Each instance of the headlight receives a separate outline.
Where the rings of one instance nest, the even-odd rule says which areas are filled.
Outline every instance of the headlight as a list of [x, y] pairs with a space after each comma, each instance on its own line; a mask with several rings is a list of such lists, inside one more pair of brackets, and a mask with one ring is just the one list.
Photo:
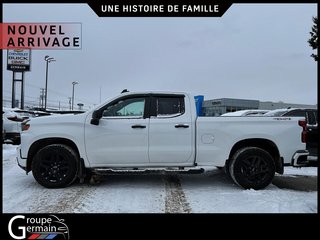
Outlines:
[[30, 127], [30, 122], [29, 124], [30, 120], [29, 119], [24, 121], [21, 123], [22, 132], [23, 131], [27, 131]]

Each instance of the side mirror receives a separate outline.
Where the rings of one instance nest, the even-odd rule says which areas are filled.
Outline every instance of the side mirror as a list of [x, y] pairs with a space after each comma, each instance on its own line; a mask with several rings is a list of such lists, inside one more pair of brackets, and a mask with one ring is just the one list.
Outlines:
[[99, 125], [99, 121], [102, 116], [102, 111], [100, 110], [95, 110], [92, 115], [92, 118], [90, 122], [92, 125]]

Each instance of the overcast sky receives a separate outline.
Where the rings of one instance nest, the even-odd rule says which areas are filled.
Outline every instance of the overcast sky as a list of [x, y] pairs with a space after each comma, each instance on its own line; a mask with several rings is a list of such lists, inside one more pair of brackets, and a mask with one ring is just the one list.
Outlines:
[[[33, 50], [32, 55], [32, 71], [25, 74], [25, 101], [39, 103], [40, 88], [45, 87], [45, 66], [44, 55], [54, 57], [57, 61], [49, 64], [48, 105], [61, 103], [68, 107], [68, 99], [72, 94], [72, 81], [80, 82], [75, 87], [75, 103], [84, 103], [87, 107], [100, 102], [100, 87], [102, 102], [118, 94], [125, 88], [134, 91], [148, 90], [183, 91], [190, 92], [195, 95], [204, 95], [205, 99], [222, 98], [233, 98], [254, 99], [264, 101], [280, 101], [292, 103], [317, 104], [317, 63], [310, 57], [312, 50], [307, 42], [310, 37], [313, 16], [317, 16], [317, 4], [233, 4], [222, 18], [99, 18], [87, 4], [3, 4], [3, 22], [82, 22], [82, 50]], [[4, 54], [3, 71], [3, 98], [11, 100], [12, 72], [6, 70], [6, 50]]]

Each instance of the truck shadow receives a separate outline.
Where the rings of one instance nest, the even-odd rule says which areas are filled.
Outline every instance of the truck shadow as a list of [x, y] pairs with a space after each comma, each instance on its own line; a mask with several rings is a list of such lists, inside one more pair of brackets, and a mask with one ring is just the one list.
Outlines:
[[312, 176], [292, 175], [276, 175], [272, 183], [278, 187], [282, 189], [290, 189], [300, 191], [307, 191], [305, 192], [313, 191], [317, 191], [318, 189], [318, 185], [317, 176]]
[[[101, 177], [97, 184], [103, 186], [117, 185], [124, 186], [142, 186], [147, 183], [150, 184], [168, 183], [173, 179], [179, 179], [183, 188], [197, 188], [206, 189], [210, 188], [211, 190], [216, 189], [232, 190], [236, 189], [243, 190], [242, 188], [238, 187], [224, 171], [215, 168], [205, 172], [202, 174], [187, 174], [165, 173], [137, 173], [115, 174], [109, 174]], [[317, 176], [288, 175], [277, 175], [274, 178], [273, 182], [266, 189], [274, 188], [275, 186], [281, 189], [288, 189], [300, 191], [317, 191], [318, 187]]]
[[232, 189], [239, 188], [236, 184], [234, 184], [230, 177], [221, 170], [217, 169], [212, 169], [202, 174], [194, 174], [160, 173], [137, 173], [115, 174], [110, 174], [99, 177], [98, 181], [91, 185], [98, 185], [102, 186], [119, 185], [123, 186], [128, 185], [135, 185], [139, 186], [148, 183], [167, 183], [173, 181], [172, 179], [179, 179], [183, 187], [188, 186], [192, 187], [195, 186], [201, 186], [201, 188], [212, 187], [220, 188], [228, 187]]

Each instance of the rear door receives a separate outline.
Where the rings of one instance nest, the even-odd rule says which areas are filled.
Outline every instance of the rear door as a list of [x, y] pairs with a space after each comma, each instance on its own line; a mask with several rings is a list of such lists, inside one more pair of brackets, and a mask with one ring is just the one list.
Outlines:
[[[189, 165], [193, 164], [195, 148], [194, 139], [194, 125], [193, 127], [190, 114], [190, 106], [185, 104], [185, 95], [154, 95], [151, 99], [149, 133], [149, 159], [151, 165], [157, 165], [157, 163], [167, 165]], [[189, 112], [186, 112], [186, 108]]]

